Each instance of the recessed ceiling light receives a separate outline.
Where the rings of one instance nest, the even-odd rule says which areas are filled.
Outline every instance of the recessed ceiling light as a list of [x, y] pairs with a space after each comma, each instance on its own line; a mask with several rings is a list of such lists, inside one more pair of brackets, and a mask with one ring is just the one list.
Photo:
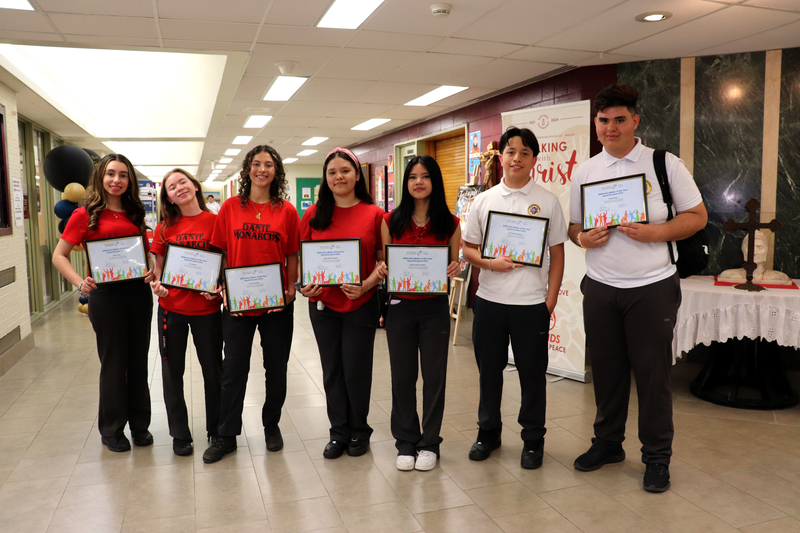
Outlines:
[[12, 9], [19, 10], [34, 11], [34, 9], [31, 5], [27, 0], [0, 0], [0, 8], [5, 9]]
[[302, 145], [313, 146], [315, 146], [329, 139], [328, 137], [312, 137], [302, 143]]
[[224, 155], [229, 156], [238, 156], [241, 151], [241, 149], [227, 149]]
[[269, 115], [251, 115], [244, 124], [244, 128], [262, 128], [274, 117]]
[[308, 150], [304, 150], [296, 154], [298, 156], [307, 156], [317, 152], [317, 150], [313, 150], [307, 149]]
[[384, 0], [336, 0], [330, 7], [317, 25], [317, 27], [326, 28], [351, 29], [356, 29], [382, 4]]
[[245, 145], [249, 143], [252, 139], [254, 137], [250, 136], [238, 136], [233, 140], [232, 144], [237, 145]]
[[657, 22], [665, 20], [671, 17], [672, 13], [664, 11], [662, 12], [650, 12], [641, 14], [636, 16], [634, 20], [641, 22]]
[[468, 89], [468, 87], [452, 86], [444, 85], [440, 87], [404, 104], [407, 106], [426, 106], [443, 99]]
[[277, 78], [264, 97], [263, 100], [270, 101], [288, 101], [301, 86], [309, 79], [305, 77], [283, 76], [278, 76]]
[[290, 164], [295, 162], [298, 161], [298, 158], [292, 157], [291, 158], [287, 158], [283, 160], [283, 163], [286, 164]]
[[364, 131], [369, 130], [386, 123], [390, 121], [391, 119], [374, 118], [366, 121], [358, 125], [351, 128], [351, 130], [355, 130]]

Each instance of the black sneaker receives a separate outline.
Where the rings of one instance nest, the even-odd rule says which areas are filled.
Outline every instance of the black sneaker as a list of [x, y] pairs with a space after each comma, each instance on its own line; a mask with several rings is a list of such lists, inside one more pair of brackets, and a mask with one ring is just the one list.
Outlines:
[[525, 441], [521, 456], [521, 467], [525, 469], [536, 469], [542, 466], [543, 460], [543, 451], [544, 439], [538, 439], [540, 440]]
[[647, 464], [644, 478], [643, 487], [645, 491], [659, 493], [667, 491], [671, 486], [668, 465], [659, 463], [654, 464]]
[[138, 446], [148, 446], [153, 444], [153, 437], [151, 433], [146, 429], [141, 430], [131, 430], [134, 444]]
[[204, 463], [214, 463], [220, 460], [226, 454], [235, 451], [237, 448], [236, 437], [227, 437], [212, 435], [212, 444], [204, 451], [203, 458]]
[[501, 437], [497, 434], [496, 436], [487, 438], [483, 440], [479, 440], [472, 445], [469, 454], [469, 459], [475, 461], [482, 461], [487, 459], [491, 454], [491, 452], [497, 449], [501, 446]]
[[364, 439], [357, 439], [353, 438], [350, 442], [347, 447], [347, 454], [354, 457], [364, 455], [368, 451], [369, 447], [369, 441]]
[[587, 472], [596, 470], [606, 464], [623, 462], [626, 456], [624, 450], [620, 444], [610, 448], [600, 445], [593, 437], [592, 445], [588, 451], [577, 458], [573, 464], [576, 470]]
[[175, 455], [182, 456], [187, 456], [193, 454], [193, 443], [192, 439], [187, 439], [173, 438], [173, 451]]
[[107, 437], [103, 436], [101, 439], [102, 444], [106, 445], [109, 451], [116, 452], [123, 452], [131, 450], [131, 444], [127, 438], [123, 433], [123, 435]]
[[273, 452], [281, 450], [283, 447], [284, 443], [281, 432], [277, 424], [273, 426], [267, 427], [264, 429], [266, 442], [266, 446], [267, 450]]
[[340, 457], [344, 452], [347, 446], [343, 441], [331, 440], [326, 446], [323, 453], [323, 456], [328, 459], [334, 459]]

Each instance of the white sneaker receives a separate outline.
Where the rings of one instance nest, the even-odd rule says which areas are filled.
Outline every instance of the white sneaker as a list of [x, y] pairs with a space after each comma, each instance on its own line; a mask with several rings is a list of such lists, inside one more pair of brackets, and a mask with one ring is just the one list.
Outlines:
[[419, 471], [429, 471], [433, 469], [436, 465], [438, 458], [437, 454], [433, 452], [425, 450], [419, 452], [414, 468]]
[[398, 455], [396, 461], [396, 468], [401, 471], [412, 471], [415, 467], [415, 457], [411, 455]]

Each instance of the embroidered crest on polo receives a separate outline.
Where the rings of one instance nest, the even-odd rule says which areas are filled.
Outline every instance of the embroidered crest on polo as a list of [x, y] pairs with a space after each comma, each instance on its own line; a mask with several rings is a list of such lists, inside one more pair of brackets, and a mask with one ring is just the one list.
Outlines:
[[536, 204], [531, 204], [528, 208], [528, 214], [532, 216], [537, 216], [541, 211], [541, 207]]

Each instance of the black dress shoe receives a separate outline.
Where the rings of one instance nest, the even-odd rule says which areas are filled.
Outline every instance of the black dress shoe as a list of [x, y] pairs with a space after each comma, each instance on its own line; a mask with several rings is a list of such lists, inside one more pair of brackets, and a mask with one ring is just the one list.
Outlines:
[[124, 434], [123, 435], [107, 437], [103, 436], [101, 439], [102, 444], [106, 445], [109, 451], [116, 452], [122, 452], [129, 451], [131, 448], [130, 442]]
[[138, 446], [148, 446], [153, 444], [153, 437], [151, 433], [146, 429], [141, 430], [132, 430], [132, 435], [134, 444]]
[[647, 464], [644, 478], [643, 487], [645, 491], [659, 493], [667, 491], [671, 485], [668, 465], [659, 463], [657, 464]]
[[220, 460], [224, 455], [232, 452], [237, 449], [236, 436], [227, 437], [212, 435], [212, 444], [204, 451], [203, 458], [204, 463], [214, 463]]
[[187, 456], [193, 454], [193, 443], [192, 439], [187, 439], [173, 438], [173, 451], [175, 455], [182, 456]]
[[351, 439], [351, 440], [347, 447], [347, 454], [350, 456], [359, 456], [364, 455], [368, 451], [369, 447], [369, 441], [365, 439]]
[[592, 445], [588, 451], [577, 458], [574, 463], [574, 466], [577, 470], [587, 472], [596, 470], [606, 464], [623, 462], [626, 456], [622, 446], [618, 444], [609, 448], [600, 444], [593, 438]]
[[331, 440], [326, 446], [323, 453], [323, 456], [328, 459], [334, 459], [340, 457], [344, 452], [347, 446], [343, 441]]
[[536, 469], [542, 466], [543, 460], [543, 451], [544, 439], [529, 441], [525, 441], [521, 456], [521, 467], [525, 469]]
[[479, 440], [472, 445], [469, 454], [469, 460], [482, 461], [487, 459], [491, 454], [491, 452], [499, 448], [501, 444], [501, 439], [499, 435], [485, 439], [483, 440]]
[[284, 445], [281, 432], [277, 424], [273, 426], [267, 427], [264, 429], [266, 442], [266, 446], [267, 450], [273, 452], [278, 451], [282, 449]]

